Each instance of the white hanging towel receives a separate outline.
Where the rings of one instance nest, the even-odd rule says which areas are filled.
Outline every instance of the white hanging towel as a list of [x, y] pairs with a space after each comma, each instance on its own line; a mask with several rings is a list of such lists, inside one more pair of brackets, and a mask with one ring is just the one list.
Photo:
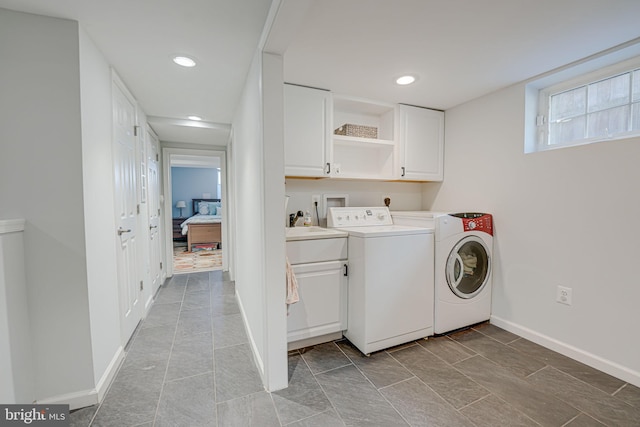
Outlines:
[[288, 305], [293, 304], [299, 301], [298, 286], [296, 278], [291, 265], [287, 257], [286, 260], [286, 304]]

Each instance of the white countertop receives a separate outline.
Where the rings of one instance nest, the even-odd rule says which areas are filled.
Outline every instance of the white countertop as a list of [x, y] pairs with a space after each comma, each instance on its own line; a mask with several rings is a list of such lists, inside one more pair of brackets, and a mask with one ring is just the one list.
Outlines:
[[340, 230], [324, 228], [316, 226], [304, 227], [294, 227], [286, 228], [286, 241], [309, 240], [320, 239], [335, 238], [348, 237], [348, 233]]

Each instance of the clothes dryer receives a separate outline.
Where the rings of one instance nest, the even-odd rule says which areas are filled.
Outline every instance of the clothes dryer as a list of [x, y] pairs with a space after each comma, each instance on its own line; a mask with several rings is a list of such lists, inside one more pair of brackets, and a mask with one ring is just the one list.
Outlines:
[[440, 334], [488, 320], [491, 314], [493, 241], [493, 216], [485, 213], [453, 213], [422, 211], [397, 211], [391, 213], [394, 223], [403, 225], [435, 228], [435, 235], [434, 320], [434, 334]]
[[435, 264], [434, 333], [440, 334], [488, 320], [491, 314], [492, 276], [493, 242], [493, 216], [485, 213], [454, 213], [436, 217]]

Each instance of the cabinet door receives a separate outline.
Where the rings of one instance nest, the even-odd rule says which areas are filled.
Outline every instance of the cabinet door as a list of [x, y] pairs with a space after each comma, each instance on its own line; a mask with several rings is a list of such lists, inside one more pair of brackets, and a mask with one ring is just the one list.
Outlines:
[[400, 113], [400, 158], [399, 171], [400, 179], [406, 180], [429, 181], [443, 181], [444, 145], [444, 113], [440, 111], [404, 105], [400, 105], [399, 109]]
[[284, 84], [284, 142], [285, 176], [314, 177], [324, 177], [327, 164], [326, 155], [327, 139], [329, 134], [327, 126], [329, 121], [331, 93], [327, 91], [286, 84]]
[[293, 270], [297, 280], [298, 286], [299, 301], [289, 306], [289, 312], [287, 320], [288, 340], [290, 342], [314, 337], [345, 330], [347, 326], [347, 278], [344, 274], [346, 261], [332, 261], [327, 262], [293, 265]]

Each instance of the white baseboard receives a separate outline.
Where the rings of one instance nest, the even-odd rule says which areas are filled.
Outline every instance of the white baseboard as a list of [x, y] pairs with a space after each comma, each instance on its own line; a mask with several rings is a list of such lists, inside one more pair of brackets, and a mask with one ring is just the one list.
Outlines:
[[490, 321], [494, 325], [527, 339], [535, 343], [564, 355], [608, 374], [634, 385], [640, 388], [640, 373], [621, 365], [555, 339], [515, 323], [496, 316], [492, 315]]
[[238, 304], [248, 338], [251, 349], [261, 377], [263, 384], [265, 384], [265, 378], [264, 363], [261, 357], [254, 339], [252, 332], [246, 325], [249, 325], [249, 323], [246, 316], [246, 312], [243, 306], [240, 296], [236, 292], [235, 296], [237, 304]]
[[71, 410], [77, 409], [94, 405], [98, 403], [98, 394], [95, 389], [91, 389], [62, 395], [60, 395], [38, 400], [34, 403], [41, 405], [58, 404], [68, 404]]
[[118, 371], [120, 366], [124, 359], [125, 354], [123, 346], [119, 346], [119, 347], [104, 373], [96, 385], [96, 389], [98, 397], [98, 401], [102, 402], [107, 391], [114, 378]]
[[148, 314], [153, 302], [154, 302], [154, 295], [149, 295], [149, 296], [145, 303], [145, 309], [143, 318], [147, 318], [146, 317]]
[[122, 347], [119, 347], [104, 373], [98, 382], [95, 389], [91, 389], [62, 395], [55, 396], [37, 400], [35, 403], [40, 404], [68, 404], [71, 410], [82, 408], [98, 404], [103, 400], [106, 393], [121, 364], [124, 359], [124, 351]]
[[288, 342], [288, 346], [287, 347], [288, 351], [295, 350], [302, 348], [308, 347], [341, 339], [343, 336], [343, 331], [331, 333], [311, 338], [306, 338], [295, 341]]

